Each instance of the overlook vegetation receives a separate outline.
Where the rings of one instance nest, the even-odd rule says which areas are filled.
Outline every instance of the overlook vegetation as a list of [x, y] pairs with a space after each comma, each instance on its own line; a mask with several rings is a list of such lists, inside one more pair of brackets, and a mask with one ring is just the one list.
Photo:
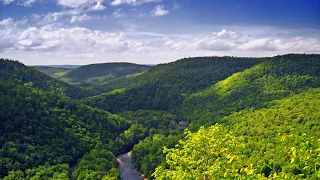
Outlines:
[[127, 63], [112, 63], [84, 66], [76, 69], [50, 68], [37, 67], [42, 73], [32, 67], [28, 67], [16, 61], [0, 59], [0, 177], [6, 180], [13, 179], [121, 179], [115, 159], [119, 155], [132, 151], [132, 164], [149, 179], [320, 179], [320, 55], [290, 54], [268, 58], [205, 57], [181, 59], [175, 62], [153, 66], [146, 66]]

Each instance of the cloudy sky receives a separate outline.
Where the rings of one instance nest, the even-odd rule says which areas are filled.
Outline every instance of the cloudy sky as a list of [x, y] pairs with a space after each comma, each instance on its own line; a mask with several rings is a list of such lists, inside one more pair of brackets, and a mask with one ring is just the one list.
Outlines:
[[0, 57], [18, 60], [28, 65], [83, 64], [124, 61], [145, 64], [154, 64], [174, 61], [183, 57], [223, 55], [242, 56], [270, 56], [288, 53], [320, 53], [320, 0], [315, 0], [0, 0]]

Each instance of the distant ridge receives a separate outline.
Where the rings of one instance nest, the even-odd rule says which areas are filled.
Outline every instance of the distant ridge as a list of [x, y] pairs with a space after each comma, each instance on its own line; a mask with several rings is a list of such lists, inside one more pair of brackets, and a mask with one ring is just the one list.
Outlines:
[[119, 77], [125, 76], [129, 74], [141, 72], [141, 71], [145, 70], [151, 66], [145, 65], [140, 65], [132, 63], [121, 62], [117, 62], [115, 63], [109, 63], [93, 64], [82, 66], [73, 70], [73, 71], [68, 72], [64, 77], [72, 80], [73, 81], [81, 81], [92, 78], [99, 78], [104, 80], [102, 81], [110, 80]]
[[[31, 67], [44, 67], [59, 68], [70, 69], [74, 69], [78, 68], [82, 66], [95, 65], [93, 64], [90, 64], [86, 65], [35, 65]], [[148, 66], [155, 66], [159, 64], [139, 64], [137, 65]], [[106, 63], [95, 63], [98, 64], [108, 64]], [[121, 63], [130, 63], [128, 62], [118, 62]]]
[[82, 65], [37, 65], [32, 67], [47, 67], [58, 68], [71, 69], [75, 69], [81, 66]]

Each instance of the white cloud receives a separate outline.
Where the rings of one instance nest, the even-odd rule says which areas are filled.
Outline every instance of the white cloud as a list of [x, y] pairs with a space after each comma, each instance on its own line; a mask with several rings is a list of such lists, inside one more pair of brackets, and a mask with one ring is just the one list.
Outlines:
[[58, 4], [66, 7], [76, 8], [81, 6], [84, 5], [89, 4], [91, 0], [58, 0]]
[[7, 5], [11, 3], [16, 3], [18, 5], [26, 6], [30, 6], [34, 3], [38, 1], [36, 0], [1, 0], [1, 2], [5, 5]]
[[72, 16], [71, 21], [70, 19], [70, 23], [78, 22], [83, 21], [90, 20], [93, 18], [89, 16], [86, 14], [82, 14], [84, 15], [76, 16]]
[[232, 51], [230, 52], [238, 51], [249, 52], [247, 51], [263, 52], [267, 52], [271, 51], [276, 52], [319, 52], [320, 39], [313, 38], [307, 37], [282, 37], [280, 36], [270, 37], [270, 35], [267, 37], [259, 37], [259, 35], [255, 36], [249, 36], [230, 30], [224, 29], [218, 32], [215, 32], [208, 36], [201, 36], [194, 38], [191, 44], [198, 49], [202, 50], [219, 51]]
[[[91, 11], [105, 11], [107, 5], [118, 6], [122, 5], [137, 6], [146, 3], [156, 3], [163, 2], [163, 0], [52, 0], [60, 5], [60, 11], [28, 16], [19, 21], [9, 18], [0, 20], [0, 56], [23, 60], [28, 63], [44, 64], [43, 61], [36, 63], [39, 56], [49, 61], [48, 64], [58, 64], [55, 59], [62, 59], [66, 62], [73, 61], [77, 64], [111, 61], [127, 61], [143, 63], [155, 63], [172, 61], [182, 57], [214, 55], [253, 56], [269, 56], [288, 53], [320, 53], [320, 43], [319, 30], [309, 29], [285, 29], [261, 26], [257, 27], [239, 26], [232, 27], [200, 26], [184, 31], [194, 33], [178, 34], [163, 33], [164, 28], [167, 32], [181, 30], [174, 27], [165, 28], [161, 21], [155, 23], [155, 18], [150, 18], [150, 10], [141, 7], [134, 7], [134, 11], [129, 7], [111, 7], [116, 9], [110, 13], [95, 13]], [[180, 7], [173, 0], [173, 4], [164, 6], [159, 4], [149, 4], [155, 7], [151, 12], [155, 16], [164, 16]], [[0, 0], [3, 5], [12, 3], [17, 5], [30, 6], [36, 3], [47, 2], [51, 0]], [[150, 29], [156, 29], [160, 32], [150, 32]], [[82, 21], [92, 21], [92, 23], [86, 23]], [[93, 30], [97, 27], [101, 30]], [[125, 15], [126, 18], [119, 18]], [[148, 62], [151, 58], [153, 62]]]
[[21, 2], [18, 4], [25, 6], [31, 6], [34, 2], [35, 4], [36, 0], [26, 0]]
[[0, 39], [0, 52], [7, 51], [5, 50], [13, 49], [15, 44], [16, 43], [18, 38], [17, 35], [17, 34], [21, 33], [21, 31], [18, 27], [18, 24], [19, 26], [20, 22], [15, 22], [12, 18], [8, 18], [1, 21], [0, 22], [0, 37], [3, 37], [1, 38]]
[[124, 13], [121, 12], [121, 9], [117, 9], [117, 10], [113, 12], [113, 16], [117, 18], [120, 17], [124, 16]]
[[98, 19], [101, 18], [97, 15], [95, 16], [91, 15], [87, 15], [92, 11], [94, 11], [105, 8], [99, 3], [95, 4], [97, 5], [87, 7], [85, 8], [73, 8], [56, 12], [49, 12], [48, 14], [44, 14], [40, 15], [36, 14], [31, 15], [28, 19], [32, 26], [42, 26], [50, 24], [54, 24], [63, 26], [67, 26], [69, 22], [70, 23], [71, 23], [88, 20]]
[[134, 6], [139, 5], [145, 3], [151, 3], [162, 2], [162, 0], [113, 0], [111, 3], [112, 6], [118, 6], [124, 4], [132, 5]]
[[[150, 32], [140, 32], [132, 31], [129, 33], [115, 32], [111, 32], [99, 30], [92, 30], [73, 25], [67, 26], [63, 24], [55, 23], [34, 26], [32, 25], [25, 25], [25, 21], [16, 21], [9, 18], [0, 21], [0, 56], [22, 60], [28, 63], [39, 64], [59, 64], [55, 59], [64, 59], [64, 62], [79, 64], [110, 61], [127, 61], [143, 63], [155, 63], [172, 61], [182, 57], [214, 55], [253, 56], [268, 56], [295, 52], [296, 53], [309, 53], [320, 52], [320, 39], [315, 37], [283, 36], [277, 36], [274, 30], [272, 32], [275, 36], [270, 36], [270, 29], [264, 30], [260, 27], [237, 30], [223, 29], [219, 31], [210, 32], [202, 34], [187, 34], [175, 35], [161, 34]], [[72, 23], [89, 19], [94, 18], [86, 14], [75, 14], [69, 17], [68, 24], [71, 18]], [[51, 13], [48, 17], [48, 22], [60, 17], [62, 13]], [[35, 62], [39, 56], [49, 61]], [[287, 29], [279, 31], [287, 35]], [[152, 58], [152, 62], [148, 61]]]
[[0, 22], [0, 26], [2, 26], [6, 27], [14, 25], [14, 23], [15, 23], [13, 19], [9, 17], [10, 18], [5, 19], [1, 21]]
[[283, 51], [304, 52], [320, 52], [320, 46], [319, 48], [320, 43], [319, 39], [311, 38], [307, 38], [298, 37], [294, 38], [283, 38], [285, 39], [277, 38], [263, 38], [250, 41], [247, 42], [239, 46], [238, 45], [238, 49], [246, 51], [250, 50], [257, 51]]
[[15, 1], [16, 0], [2, 0], [2, 3], [6, 5], [11, 3]]
[[[57, 3], [57, 4], [68, 8], [86, 8], [91, 10], [89, 11], [94, 11], [103, 10], [106, 8], [103, 4], [104, 1], [108, 1], [106, 0], [53, 0], [58, 2]], [[11, 3], [14, 3], [18, 5], [26, 6], [30, 6], [35, 3], [37, 2], [41, 2], [46, 1], [44, 0], [0, 0], [0, 2], [4, 4], [5, 5], [7, 5]], [[47, 1], [49, 0], [46, 0]]]
[[40, 28], [32, 27], [25, 30], [21, 33], [15, 45], [15, 48], [20, 51], [50, 52], [62, 52], [70, 54], [84, 53], [97, 52], [109, 52], [126, 51], [131, 44], [132, 43], [122, 38], [125, 36], [121, 33], [111, 33], [99, 31], [95, 31], [84, 28], [77, 27], [65, 29], [66, 28], [58, 28], [47, 26]]
[[154, 16], [163, 16], [168, 14], [170, 12], [167, 10], [165, 10], [163, 5], [158, 5], [156, 6], [155, 6], [154, 10], [152, 12]]
[[58, 0], [58, 4], [65, 7], [69, 8], [73, 8], [84, 11], [84, 10], [89, 11], [98, 11], [106, 9], [106, 8], [103, 4], [104, 0]]
[[243, 36], [243, 35], [232, 30], [228, 30], [224, 29], [218, 32], [212, 34], [220, 38], [228, 38], [237, 39]]
[[89, 11], [98, 11], [106, 9], [106, 7], [102, 5], [102, 2], [97, 2], [97, 3], [89, 8]]
[[28, 25], [33, 26], [44, 26], [50, 24], [55, 24], [57, 25], [63, 22], [64, 18], [69, 16], [78, 15], [78, 13], [73, 13], [70, 11], [62, 11], [60, 12], [56, 12], [52, 13], [50, 12], [47, 14], [42, 15], [34, 14], [30, 16], [28, 20], [30, 24]]

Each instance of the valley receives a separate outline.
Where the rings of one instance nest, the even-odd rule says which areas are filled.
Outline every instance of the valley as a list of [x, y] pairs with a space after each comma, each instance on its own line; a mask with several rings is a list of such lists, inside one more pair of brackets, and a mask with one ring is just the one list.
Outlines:
[[141, 179], [140, 173], [149, 179], [320, 179], [320, 54], [288, 54], [279, 56], [260, 58], [230, 57], [206, 57], [184, 58], [170, 63], [151, 66], [128, 63], [113, 63], [95, 64], [76, 67], [45, 67], [41, 66], [29, 67], [17, 61], [6, 59], [0, 59], [0, 179], [8, 180], [13, 179], [93, 179], [114, 180], [121, 179], [128, 180]]

